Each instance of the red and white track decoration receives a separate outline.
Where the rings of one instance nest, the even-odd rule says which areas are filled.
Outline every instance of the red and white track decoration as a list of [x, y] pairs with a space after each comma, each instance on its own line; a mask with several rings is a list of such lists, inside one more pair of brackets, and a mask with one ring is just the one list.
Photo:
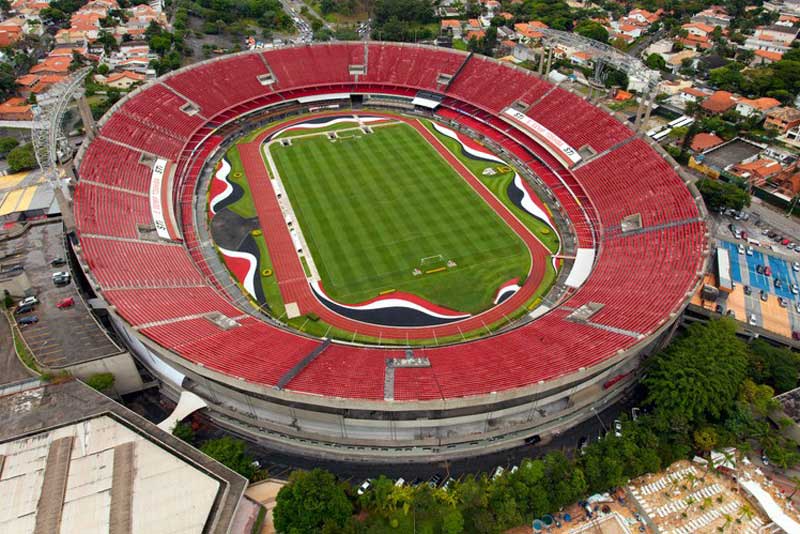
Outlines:
[[403, 308], [420, 312], [435, 318], [452, 320], [463, 319], [471, 316], [471, 314], [466, 314], [433, 304], [413, 294], [400, 291], [376, 297], [358, 304], [344, 304], [334, 300], [326, 294], [320, 281], [311, 282], [311, 286], [317, 297], [343, 308], [366, 311], [390, 308]]
[[210, 191], [209, 211], [212, 217], [216, 214], [216, 206], [233, 193], [233, 187], [227, 178], [231, 169], [231, 165], [227, 162], [225, 158], [221, 158], [211, 182]]
[[371, 116], [350, 116], [344, 117], [341, 116], [321, 121], [315, 121], [299, 122], [278, 130], [270, 134], [270, 138], [273, 139], [286, 132], [298, 130], [310, 130], [328, 127], [336, 124], [343, 123], [364, 124], [368, 123], [387, 122], [391, 120], [387, 117]]
[[493, 301], [495, 305], [499, 304], [500, 302], [509, 298], [518, 291], [521, 287], [518, 282], [519, 282], [519, 278], [515, 278], [508, 281], [501, 285], [496, 294], [494, 301]]
[[546, 210], [537, 196], [530, 193], [527, 185], [520, 175], [515, 173], [514, 186], [522, 192], [521, 206], [526, 212], [548, 225], [551, 230], [557, 232], [549, 214]]
[[505, 165], [507, 164], [501, 159], [488, 151], [482, 146], [468, 137], [461, 135], [455, 131], [434, 122], [432, 122], [434, 129], [443, 135], [455, 140], [461, 145], [463, 150], [469, 155], [475, 158], [499, 163]]
[[246, 252], [233, 251], [218, 247], [219, 251], [223, 254], [226, 264], [230, 270], [243, 287], [253, 298], [257, 298], [254, 285], [258, 262], [254, 255]]

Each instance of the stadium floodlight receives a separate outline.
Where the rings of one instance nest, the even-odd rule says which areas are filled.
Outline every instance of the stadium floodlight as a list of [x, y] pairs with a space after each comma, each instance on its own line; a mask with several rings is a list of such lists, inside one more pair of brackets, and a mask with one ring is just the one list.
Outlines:
[[83, 92], [82, 82], [91, 70], [91, 67], [85, 67], [74, 72], [68, 77], [53, 86], [37, 98], [37, 104], [32, 107], [33, 115], [33, 124], [31, 130], [31, 137], [35, 156], [38, 164], [48, 182], [53, 183], [59, 176], [59, 161], [61, 156], [70, 152], [67, 139], [63, 132], [62, 126], [64, 115], [71, 100]]

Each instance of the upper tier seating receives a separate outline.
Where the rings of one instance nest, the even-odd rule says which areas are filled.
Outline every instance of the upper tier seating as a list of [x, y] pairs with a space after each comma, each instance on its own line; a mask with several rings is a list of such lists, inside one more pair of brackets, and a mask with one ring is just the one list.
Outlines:
[[223, 330], [205, 319], [195, 319], [142, 329], [141, 332], [160, 344], [173, 350], [192, 361], [228, 374], [257, 382], [274, 384], [297, 363], [319, 345], [319, 341], [289, 333], [252, 318], [246, 318], [240, 321], [241, 326]]
[[449, 52], [428, 50], [415, 46], [400, 46], [380, 43], [370, 45], [367, 76], [360, 77], [359, 81], [384, 83], [433, 91], [437, 91], [437, 78], [440, 73], [453, 75], [467, 58], [466, 54], [454, 54]]
[[173, 319], [212, 312], [219, 312], [231, 318], [241, 316], [242, 312], [234, 307], [211, 288], [206, 286], [192, 287], [144, 289], [131, 289], [109, 290], [103, 292], [104, 296], [130, 324], [135, 326], [147, 323]]
[[128, 238], [134, 239], [138, 237], [137, 225], [153, 226], [148, 197], [99, 186], [86, 182], [79, 182], [74, 195], [75, 218], [82, 234], [95, 234]]
[[557, 88], [548, 94], [537, 104], [528, 110], [526, 114], [555, 133], [574, 148], [579, 149], [585, 145], [590, 145], [595, 152], [599, 153], [632, 136], [633, 132], [627, 128], [621, 123], [602, 110], [590, 104], [583, 99], [561, 88]]
[[157, 156], [175, 161], [179, 156], [186, 139], [181, 139], [161, 132], [146, 124], [139, 121], [128, 115], [121, 113], [114, 113], [99, 130], [101, 136]]
[[[275, 90], [286, 90], [318, 85], [343, 84], [353, 83], [354, 79], [349, 73], [348, 66], [354, 64], [363, 64], [364, 58], [364, 48], [362, 44], [332, 44], [321, 46], [288, 48], [278, 49], [264, 53], [265, 58], [277, 80]], [[302, 64], [302, 68], [297, 68], [298, 64]]]
[[136, 98], [129, 100], [121, 107], [121, 111], [126, 114], [164, 134], [183, 139], [187, 138], [198, 128], [206, 122], [201, 116], [196, 115], [192, 116], [180, 110], [188, 102], [165, 87], [161, 85], [156, 84], [139, 93]]
[[698, 217], [699, 213], [688, 189], [667, 162], [640, 138], [624, 145], [576, 170], [575, 174], [594, 203], [605, 226], [612, 227], [619, 225], [624, 217], [638, 213], [642, 215], [642, 226], [650, 226]]
[[258, 81], [257, 76], [269, 73], [259, 54], [243, 54], [245, 55], [230, 56], [182, 71], [165, 79], [164, 83], [191, 100], [200, 107], [200, 113], [207, 118], [211, 118], [221, 111], [233, 105], [271, 91], [268, 87], [264, 86]]
[[83, 237], [80, 242], [90, 269], [103, 288], [138, 287], [189, 286], [203, 284], [202, 278], [182, 246], [140, 241], [136, 242], [88, 237]]
[[448, 94], [475, 104], [496, 113], [509, 106], [519, 99], [521, 95], [526, 95], [527, 100], [532, 101], [538, 91], [543, 94], [551, 87], [547, 83], [535, 77], [492, 60], [481, 56], [472, 56], [464, 68], [451, 84], [448, 90]]
[[95, 138], [89, 147], [81, 163], [80, 170], [80, 179], [92, 181], [142, 193], [148, 193], [153, 168], [139, 163], [143, 153], [110, 142], [101, 138]]

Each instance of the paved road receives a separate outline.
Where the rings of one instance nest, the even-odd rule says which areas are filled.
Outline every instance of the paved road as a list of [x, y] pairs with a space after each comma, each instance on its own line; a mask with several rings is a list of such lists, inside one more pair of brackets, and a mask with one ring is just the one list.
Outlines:
[[0, 316], [0, 384], [5, 384], [31, 378], [32, 374], [27, 369], [19, 360], [14, 350], [13, 341], [13, 337], [8, 322], [5, 317]]
[[[752, 197], [752, 202], [749, 210], [759, 216], [761, 220], [765, 222], [775, 229], [786, 235], [791, 240], [795, 242], [800, 241], [800, 223], [793, 217], [787, 217], [785, 212], [765, 203], [756, 197]], [[794, 212], [800, 215], [800, 207], [796, 207]]]

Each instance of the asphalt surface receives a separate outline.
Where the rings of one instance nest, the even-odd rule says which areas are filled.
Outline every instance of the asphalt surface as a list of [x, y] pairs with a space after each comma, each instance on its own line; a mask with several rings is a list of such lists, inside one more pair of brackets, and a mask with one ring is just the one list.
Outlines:
[[[633, 391], [625, 398], [577, 426], [557, 436], [546, 444], [530, 445], [478, 457], [433, 463], [406, 463], [390, 462], [382, 464], [372, 464], [324, 460], [298, 455], [289, 455], [248, 441], [248, 451], [273, 478], [286, 479], [294, 469], [308, 470], [320, 467], [332, 472], [341, 479], [357, 485], [366, 479], [376, 477], [382, 474], [394, 479], [401, 477], [410, 483], [416, 480], [427, 480], [435, 474], [442, 476], [443, 482], [449, 476], [458, 478], [469, 473], [490, 473], [499, 466], [508, 467], [520, 464], [523, 459], [543, 456], [549, 452], [559, 450], [572, 457], [580, 439], [585, 438], [594, 440], [613, 427], [613, 421], [623, 413], [630, 414], [631, 409], [641, 401], [641, 394]], [[166, 418], [174, 406], [172, 402], [164, 398], [154, 389], [127, 396], [122, 400], [126, 406], [156, 424]], [[193, 416], [193, 420], [201, 427], [195, 432], [198, 442], [231, 434], [214, 426], [204, 416]]]
[[19, 360], [14, 349], [13, 338], [8, 322], [5, 317], [0, 317], [0, 384], [7, 384], [30, 378], [32, 375], [27, 369]]
[[[69, 271], [69, 265], [51, 267], [49, 263], [52, 259], [65, 257], [62, 225], [59, 221], [48, 224], [34, 226], [14, 241], [14, 245], [23, 251], [22, 263], [39, 302], [33, 311], [16, 317], [36, 316], [39, 320], [36, 324], [22, 326], [20, 330], [29, 347], [39, 362], [54, 369], [97, 357], [119, 353], [120, 349], [108, 337], [105, 332], [93, 319], [72, 282], [63, 286], [55, 286], [50, 275], [58, 271]], [[55, 304], [68, 297], [74, 297], [74, 306], [60, 310]]]

